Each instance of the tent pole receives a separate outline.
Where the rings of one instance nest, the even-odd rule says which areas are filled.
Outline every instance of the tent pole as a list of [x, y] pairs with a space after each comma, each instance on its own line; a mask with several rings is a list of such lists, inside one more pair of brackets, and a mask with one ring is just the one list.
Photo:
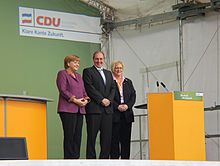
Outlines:
[[184, 77], [183, 73], [184, 75], [183, 68], [183, 20], [181, 19], [179, 19], [179, 63], [180, 71], [179, 69], [180, 73], [180, 91], [184, 91], [184, 87], [183, 83], [184, 81]]

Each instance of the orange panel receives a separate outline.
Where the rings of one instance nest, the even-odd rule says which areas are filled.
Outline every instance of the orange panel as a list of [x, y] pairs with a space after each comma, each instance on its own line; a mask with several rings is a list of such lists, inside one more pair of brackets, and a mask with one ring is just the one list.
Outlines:
[[176, 100], [174, 103], [174, 126], [175, 148], [175, 159], [182, 160], [205, 160], [206, 158], [205, 147], [205, 139], [204, 118], [204, 110], [203, 101], [192, 101], [180, 100]]
[[7, 103], [7, 136], [10, 137], [26, 137], [27, 144], [28, 150], [28, 155], [29, 159], [46, 159], [47, 157], [47, 140], [46, 119], [46, 103], [35, 102], [29, 101], [22, 101], [8, 100]]
[[173, 129], [173, 125], [172, 120], [173, 122], [172, 101], [173, 103], [172, 97], [172, 93], [153, 93], [148, 95], [148, 112], [149, 140], [150, 159], [174, 159], [174, 144]]
[[3, 99], [0, 99], [0, 135], [1, 137], [4, 136], [4, 103]]
[[149, 155], [150, 159], [157, 160], [161, 160], [165, 159], [172, 160], [206, 160], [205, 143], [204, 115], [204, 101], [195, 100], [174, 100], [174, 93], [152, 93], [148, 95], [148, 107], [149, 145]]

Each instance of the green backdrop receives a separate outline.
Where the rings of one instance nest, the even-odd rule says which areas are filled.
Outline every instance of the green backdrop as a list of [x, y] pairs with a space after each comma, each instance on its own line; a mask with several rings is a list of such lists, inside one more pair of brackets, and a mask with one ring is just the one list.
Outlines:
[[[0, 94], [11, 94], [22, 95], [24, 91], [30, 96], [46, 97], [55, 100], [52, 102], [48, 103], [47, 121], [48, 127], [48, 159], [58, 159], [63, 158], [63, 146], [62, 148], [63, 133], [61, 123], [57, 111], [57, 105], [58, 93], [55, 82], [57, 71], [63, 68], [63, 61], [64, 57], [70, 54], [77, 54], [81, 59], [81, 64], [79, 72], [81, 75], [83, 68], [90, 66], [92, 63], [92, 54], [95, 50], [100, 49], [100, 44], [95, 44], [83, 42], [63, 41], [65, 40], [48, 39], [28, 37], [19, 36], [18, 15], [18, 6], [51, 10], [64, 12], [85, 14], [92, 16], [99, 16], [99, 12], [96, 10], [76, 0], [0, 0], [0, 18], [1, 22], [0, 27], [0, 75], [1, 79], [0, 84]], [[81, 158], [85, 158], [85, 149], [86, 141], [85, 126], [84, 124], [81, 154]]]

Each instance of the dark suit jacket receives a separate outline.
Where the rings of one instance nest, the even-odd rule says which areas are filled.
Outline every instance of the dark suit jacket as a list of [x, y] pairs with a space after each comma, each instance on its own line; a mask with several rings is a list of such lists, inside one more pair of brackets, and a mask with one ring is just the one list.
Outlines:
[[[107, 70], [103, 69], [106, 79], [106, 85], [105, 85], [101, 75], [94, 65], [92, 67], [84, 69], [83, 71], [83, 75], [84, 85], [88, 96], [90, 97], [91, 101], [87, 104], [86, 109], [86, 113], [100, 113], [104, 110], [108, 113], [113, 113], [113, 104], [112, 104], [115, 93], [115, 89], [116, 89], [115, 85], [111, 72]], [[110, 106], [106, 107], [104, 107], [101, 105], [101, 101], [105, 98], [106, 98], [110, 100], [111, 102]]]
[[[119, 104], [121, 103], [120, 98], [120, 94], [118, 89], [117, 87], [115, 95], [114, 100], [114, 107], [113, 122], [119, 122], [120, 120], [120, 116], [123, 114], [125, 117], [126, 122], [129, 123], [134, 121], [134, 117], [133, 110], [132, 108], [135, 103], [136, 99], [136, 92], [134, 88], [131, 80], [127, 78], [126, 77], [123, 83], [123, 88], [124, 104], [126, 104], [128, 105], [128, 109], [125, 112], [121, 113], [118, 109]], [[116, 87], [117, 85], [117, 83], [115, 81]]]

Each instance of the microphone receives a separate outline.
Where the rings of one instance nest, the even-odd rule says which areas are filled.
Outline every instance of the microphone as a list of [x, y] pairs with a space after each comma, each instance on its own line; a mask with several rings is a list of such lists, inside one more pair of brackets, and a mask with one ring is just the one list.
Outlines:
[[159, 83], [160, 82], [156, 81], [156, 85], [159, 93]]
[[163, 82], [160, 82], [161, 85], [168, 93], [169, 91]]

